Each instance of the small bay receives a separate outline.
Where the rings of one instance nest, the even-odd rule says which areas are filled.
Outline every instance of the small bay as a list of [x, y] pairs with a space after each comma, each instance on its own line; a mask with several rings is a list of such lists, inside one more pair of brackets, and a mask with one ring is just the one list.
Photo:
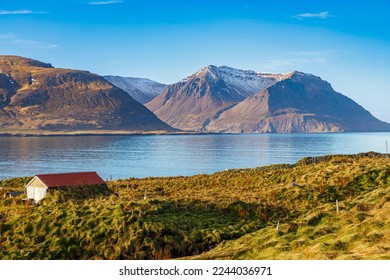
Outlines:
[[105, 180], [135, 177], [190, 175], [214, 172], [237, 168], [248, 168], [280, 163], [294, 163], [303, 157], [333, 154], [348, 154], [372, 151], [386, 153], [386, 141], [390, 142], [390, 133], [327, 133], [325, 134], [252, 134], [158, 135], [97, 136], [30, 137], [0, 137], [0, 179], [16, 177], [32, 176], [36, 174], [51, 173], [89, 171], [97, 171]]

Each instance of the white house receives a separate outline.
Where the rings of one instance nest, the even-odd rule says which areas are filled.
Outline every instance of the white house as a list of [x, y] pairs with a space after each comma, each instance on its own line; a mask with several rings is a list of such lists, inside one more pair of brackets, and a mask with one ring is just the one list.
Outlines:
[[76, 173], [68, 173], [50, 174], [46, 174], [36, 175], [33, 179], [29, 181], [25, 187], [27, 192], [27, 197], [37, 202], [44, 198], [46, 194], [49, 189], [55, 189], [67, 187], [92, 186], [90, 185], [106, 185], [103, 179], [95, 172], [78, 172]]

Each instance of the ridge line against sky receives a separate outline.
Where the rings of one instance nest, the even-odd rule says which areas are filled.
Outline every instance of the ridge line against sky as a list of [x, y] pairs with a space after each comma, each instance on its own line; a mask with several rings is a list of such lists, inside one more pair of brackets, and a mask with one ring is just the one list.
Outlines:
[[272, 1], [252, 0], [234, 1], [224, 0], [208, 1], [202, 0], [172, 1], [98, 0], [44, 0], [40, 1], [24, 0], [3, 0], [0, 4], [0, 53], [25, 56], [51, 63], [57, 67], [87, 70], [102, 75], [116, 75], [147, 78], [164, 83], [173, 83], [208, 65], [227, 65], [235, 68], [262, 72], [285, 73], [297, 70], [314, 74], [330, 82], [336, 90], [352, 98], [382, 120], [390, 122], [390, 111], [385, 104], [390, 104], [389, 90], [390, 86], [390, 34], [389, 25], [390, 0], [367, 1], [360, 0], [339, 2], [335, 0], [302, 0], [296, 1], [280, 0], [276, 6]]

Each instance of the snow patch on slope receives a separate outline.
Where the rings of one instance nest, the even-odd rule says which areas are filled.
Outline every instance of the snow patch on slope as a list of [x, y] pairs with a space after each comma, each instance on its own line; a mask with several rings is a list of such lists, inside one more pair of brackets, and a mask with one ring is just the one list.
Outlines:
[[145, 100], [149, 101], [163, 92], [166, 87], [166, 85], [144, 78], [123, 77], [119, 76], [105, 76], [104, 78], [109, 82], [127, 92], [131, 96], [138, 101], [145, 104]]
[[256, 72], [251, 70], [242, 70], [233, 68], [226, 66], [217, 67], [217, 66], [210, 65], [199, 70], [199, 71], [185, 79], [181, 80], [181, 82], [186, 82], [192, 78], [197, 77], [206, 77], [214, 80], [221, 79], [225, 82], [226, 86], [234, 90], [243, 98], [250, 96], [262, 90], [271, 86], [277, 82], [289, 77], [292, 73], [286, 74], [277, 74]]

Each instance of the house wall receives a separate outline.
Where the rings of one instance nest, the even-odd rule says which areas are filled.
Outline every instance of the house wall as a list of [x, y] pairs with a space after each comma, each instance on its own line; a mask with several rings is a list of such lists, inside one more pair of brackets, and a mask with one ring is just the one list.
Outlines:
[[27, 187], [27, 197], [31, 199], [34, 199], [35, 202], [37, 202], [44, 198], [46, 194], [47, 190], [47, 188], [37, 187]]
[[33, 187], [28, 187], [26, 188], [27, 190], [27, 197], [30, 199], [34, 199], [35, 191], [34, 192], [35, 188]]
[[33, 199], [37, 202], [45, 197], [47, 191], [47, 187], [44, 185], [42, 183], [39, 179], [35, 178], [33, 178], [28, 184], [26, 188], [28, 198]]

